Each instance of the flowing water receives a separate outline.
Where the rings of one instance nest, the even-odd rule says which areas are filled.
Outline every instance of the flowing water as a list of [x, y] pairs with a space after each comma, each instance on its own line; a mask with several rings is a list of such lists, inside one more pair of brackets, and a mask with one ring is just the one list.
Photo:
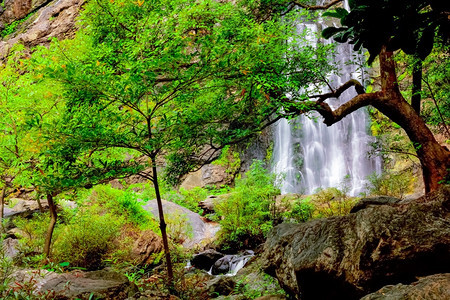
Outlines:
[[[359, 109], [332, 126], [328, 127], [322, 122], [322, 117], [313, 113], [309, 117], [303, 116], [289, 122], [283, 118], [274, 127], [273, 172], [281, 175], [281, 193], [299, 193], [312, 194], [319, 188], [336, 187], [341, 188], [345, 187], [350, 195], [357, 195], [364, 190], [367, 176], [374, 172], [381, 172], [381, 160], [377, 157], [370, 157], [367, 153], [371, 150], [370, 143], [374, 139], [369, 133], [369, 123], [368, 114], [365, 109]], [[348, 63], [355, 55], [352, 51], [352, 46], [347, 44], [339, 44], [336, 50], [337, 54], [334, 61], [340, 66], [342, 76], [330, 75], [329, 80], [333, 88], [338, 87], [350, 79], [354, 78], [363, 81], [365, 76], [364, 71], [356, 66]], [[319, 42], [314, 33], [325, 26], [320, 20], [316, 23], [298, 24], [297, 28], [300, 33], [307, 28], [311, 33], [309, 37], [310, 42], [314, 44]], [[326, 101], [333, 109], [338, 107], [356, 95], [354, 88], [350, 88], [337, 99], [333, 98]]]

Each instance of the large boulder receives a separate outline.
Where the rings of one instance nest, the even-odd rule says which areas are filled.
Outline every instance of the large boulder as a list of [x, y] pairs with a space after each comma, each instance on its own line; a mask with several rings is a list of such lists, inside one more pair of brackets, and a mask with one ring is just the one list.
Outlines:
[[438, 274], [425, 277], [409, 285], [399, 284], [386, 286], [381, 289], [362, 298], [361, 300], [396, 300], [401, 299], [418, 300], [429, 299], [427, 300], [437, 299], [435, 300], [444, 299], [450, 299], [450, 272], [445, 274]]
[[[183, 230], [182, 234], [186, 235], [183, 239], [182, 245], [187, 248], [202, 248], [209, 243], [213, 241], [220, 227], [217, 223], [210, 222], [196, 213], [175, 203], [163, 200], [162, 201], [163, 209], [169, 233], [172, 225], [176, 231]], [[159, 216], [157, 202], [156, 200], [150, 200], [142, 207], [147, 211], [151, 212], [156, 220], [159, 220]], [[177, 235], [181, 235], [178, 231]]]
[[58, 299], [75, 299], [79, 298], [84, 299], [126, 299], [136, 294], [138, 290], [134, 283], [131, 283], [124, 275], [108, 270], [103, 270], [88, 272], [76, 271], [61, 274], [44, 270], [19, 270], [11, 275], [12, 281], [11, 289], [21, 289], [21, 284], [33, 285], [33, 292], [37, 295], [53, 295]]
[[346, 216], [315, 220], [301, 224], [282, 224], [274, 228], [269, 234], [264, 247], [263, 260], [263, 267], [267, 273], [277, 277], [280, 283], [287, 292], [299, 299], [357, 299], [388, 284], [415, 282], [417, 276], [450, 272], [450, 187], [446, 186], [439, 191], [415, 200], [405, 200], [397, 204], [385, 205], [372, 205]]

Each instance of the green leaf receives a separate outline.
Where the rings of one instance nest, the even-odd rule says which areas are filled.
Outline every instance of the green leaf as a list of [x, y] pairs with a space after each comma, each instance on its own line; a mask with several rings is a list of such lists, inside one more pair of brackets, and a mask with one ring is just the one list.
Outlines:
[[345, 28], [327, 27], [322, 32], [322, 37], [324, 37], [326, 39], [332, 38], [331, 37], [339, 32], [346, 30]]
[[342, 8], [337, 8], [337, 9], [333, 11], [325, 11], [327, 12], [323, 13], [323, 16], [327, 16], [334, 17], [340, 19], [348, 15], [349, 13], [346, 9]]

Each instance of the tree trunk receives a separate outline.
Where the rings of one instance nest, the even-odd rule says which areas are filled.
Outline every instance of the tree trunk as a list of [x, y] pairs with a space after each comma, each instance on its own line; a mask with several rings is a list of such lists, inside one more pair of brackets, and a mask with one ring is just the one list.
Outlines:
[[165, 222], [162, 204], [157, 174], [156, 159], [153, 155], [151, 158], [152, 165], [153, 181], [156, 197], [158, 208], [159, 217], [160, 223], [160, 228], [162, 236], [166, 262], [167, 266], [167, 270], [168, 276], [167, 282], [169, 289], [173, 289], [173, 271], [168, 240], [166, 229], [167, 226]]
[[43, 208], [40, 200], [38, 196], [36, 200], [38, 204], [38, 206], [40, 213], [44, 213], [44, 209]]
[[416, 58], [416, 59], [413, 66], [413, 80], [412, 91], [411, 104], [415, 111], [420, 115], [421, 106], [421, 102], [422, 80], [422, 61], [418, 58]]
[[44, 248], [44, 253], [46, 259], [50, 256], [50, 250], [52, 237], [55, 225], [57, 221], [57, 215], [56, 206], [53, 200], [53, 195], [49, 194], [47, 194], [47, 199], [49, 207], [50, 215], [51, 219], [49, 224], [46, 236]]
[[384, 95], [379, 101], [375, 101], [372, 105], [403, 128], [413, 144], [422, 166], [423, 175], [426, 193], [438, 189], [440, 181], [444, 180], [447, 175], [447, 171], [450, 167], [450, 152], [439, 144], [436, 140], [433, 134], [419, 114], [420, 108], [420, 98], [416, 108], [408, 104], [402, 95], [398, 87], [394, 61], [393, 58], [393, 53], [383, 49], [380, 53], [380, 68], [382, 80], [382, 91]]
[[4, 214], [4, 200], [6, 192], [6, 187], [7, 189], [6, 182], [2, 189], [0, 197], [0, 224], [1, 232], [4, 232], [3, 222]]

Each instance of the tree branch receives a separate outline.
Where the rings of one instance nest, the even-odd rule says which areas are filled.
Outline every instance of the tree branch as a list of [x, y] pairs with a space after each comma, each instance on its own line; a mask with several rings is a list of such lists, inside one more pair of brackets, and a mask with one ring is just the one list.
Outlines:
[[319, 98], [316, 103], [321, 103], [330, 98], [337, 98], [345, 91], [351, 87], [354, 86], [357, 93], [359, 94], [363, 94], [365, 93], [365, 89], [364, 88], [359, 81], [355, 80], [356, 79], [351, 79], [334, 91], [329, 93], [318, 95], [314, 95], [309, 98]]
[[351, 113], [362, 107], [370, 105], [376, 101], [383, 98], [382, 92], [376, 92], [374, 93], [370, 93], [360, 94], [356, 96], [347, 102], [341, 105], [340, 107], [333, 111], [329, 105], [325, 102], [319, 102], [319, 99], [316, 103], [320, 106], [315, 110], [324, 118], [324, 122], [328, 127], [339, 121]]
[[330, 1], [330, 2], [323, 5], [308, 5], [301, 3], [297, 1], [292, 1], [292, 4], [309, 10], [325, 10], [339, 3], [343, 2], [343, 0], [332, 0], [334, 1]]

